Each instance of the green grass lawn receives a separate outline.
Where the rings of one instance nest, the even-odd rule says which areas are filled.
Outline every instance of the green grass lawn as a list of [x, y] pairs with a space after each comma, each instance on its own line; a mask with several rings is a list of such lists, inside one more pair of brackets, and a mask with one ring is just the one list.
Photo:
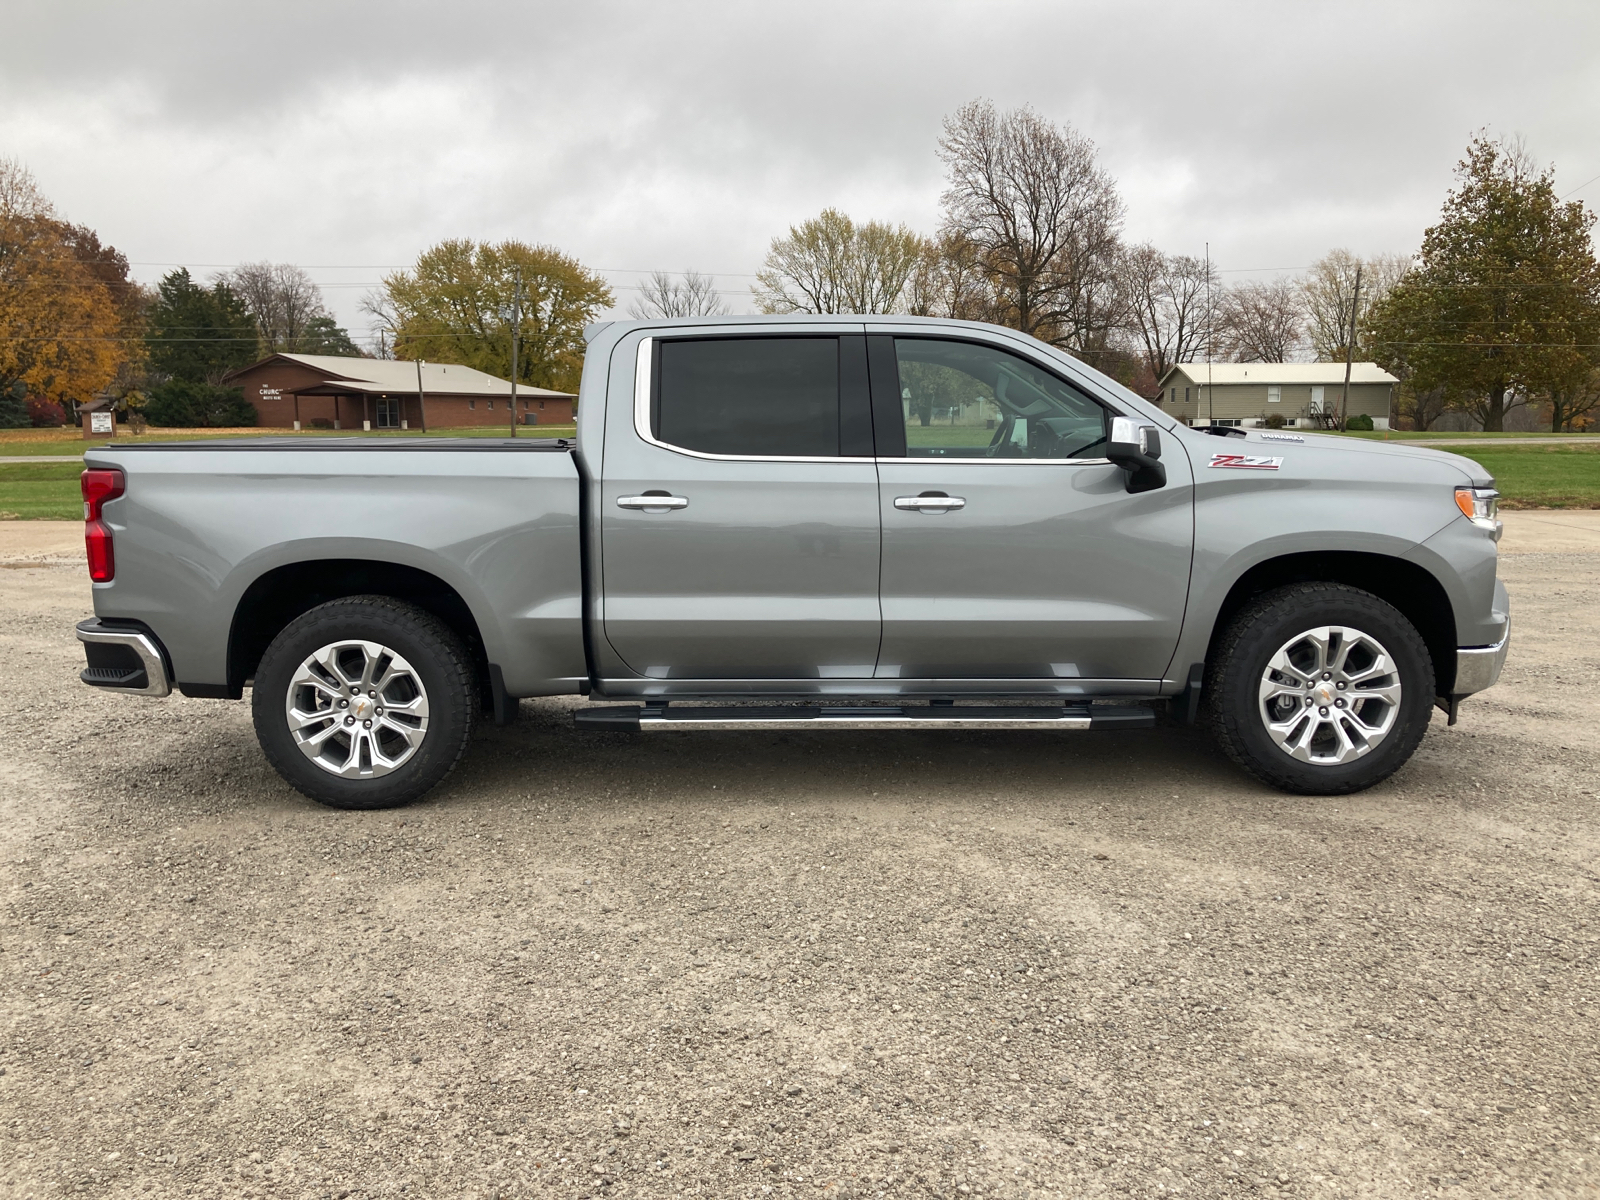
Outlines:
[[1480, 464], [1494, 476], [1505, 508], [1600, 508], [1600, 444], [1591, 443], [1586, 445], [1568, 445], [1552, 444], [1463, 446], [1460, 452]]
[[78, 480], [83, 464], [73, 460], [40, 464], [0, 464], [0, 519], [82, 520], [83, 504]]

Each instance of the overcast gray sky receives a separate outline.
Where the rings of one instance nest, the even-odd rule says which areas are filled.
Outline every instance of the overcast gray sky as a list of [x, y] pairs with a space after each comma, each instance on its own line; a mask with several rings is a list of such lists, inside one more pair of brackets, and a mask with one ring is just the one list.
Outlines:
[[935, 151], [942, 116], [979, 95], [1071, 123], [1094, 139], [1127, 204], [1126, 237], [1213, 258], [1230, 273], [1301, 267], [1336, 245], [1365, 254], [1413, 251], [1450, 185], [1451, 170], [1474, 129], [1524, 136], [1536, 162], [1555, 164], [1558, 189], [1600, 203], [1600, 3], [1529, 2], [1239, 3], [844, 2], [355, 4], [277, 0], [273, 3], [9, 1], [0, 67], [0, 154], [22, 159], [67, 218], [93, 226], [152, 280], [175, 263], [208, 275], [222, 265], [265, 259], [307, 265], [352, 333], [367, 331], [357, 303], [386, 267], [410, 264], [425, 246], [451, 236], [548, 242], [607, 272], [624, 308], [643, 270], [695, 268], [715, 275], [737, 312], [749, 309], [748, 287], [772, 237], [827, 206], [933, 231], [943, 179]]

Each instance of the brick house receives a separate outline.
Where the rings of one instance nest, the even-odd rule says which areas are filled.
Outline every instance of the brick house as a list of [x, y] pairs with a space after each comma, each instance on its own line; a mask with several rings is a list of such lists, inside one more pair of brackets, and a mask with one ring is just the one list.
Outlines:
[[[262, 426], [300, 429], [315, 424], [341, 429], [426, 428], [506, 425], [510, 424], [511, 382], [459, 364], [423, 363], [420, 370], [414, 361], [279, 353], [226, 375], [224, 383], [242, 388], [246, 399], [255, 406]], [[573, 420], [575, 395], [517, 385], [517, 423], [525, 425], [570, 424]]]

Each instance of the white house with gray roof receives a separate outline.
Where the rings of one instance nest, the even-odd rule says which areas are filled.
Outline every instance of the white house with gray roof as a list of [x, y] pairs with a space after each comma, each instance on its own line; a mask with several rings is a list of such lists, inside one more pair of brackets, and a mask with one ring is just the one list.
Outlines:
[[[1188, 363], [1174, 364], [1161, 378], [1160, 406], [1172, 416], [1190, 425], [1259, 426], [1272, 414], [1282, 415], [1285, 426], [1315, 428], [1325, 426], [1325, 415], [1338, 415], [1346, 370], [1344, 363]], [[1344, 414], [1370, 416], [1376, 429], [1388, 429], [1397, 378], [1372, 362], [1351, 363], [1351, 382]]]

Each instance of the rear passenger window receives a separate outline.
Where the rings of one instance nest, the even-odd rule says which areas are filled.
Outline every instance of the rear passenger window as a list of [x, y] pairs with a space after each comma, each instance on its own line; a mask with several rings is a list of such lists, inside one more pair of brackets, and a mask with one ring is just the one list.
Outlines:
[[748, 338], [665, 340], [658, 343], [651, 431], [659, 441], [688, 450], [735, 456], [836, 457], [840, 455], [839, 351], [837, 338]]

